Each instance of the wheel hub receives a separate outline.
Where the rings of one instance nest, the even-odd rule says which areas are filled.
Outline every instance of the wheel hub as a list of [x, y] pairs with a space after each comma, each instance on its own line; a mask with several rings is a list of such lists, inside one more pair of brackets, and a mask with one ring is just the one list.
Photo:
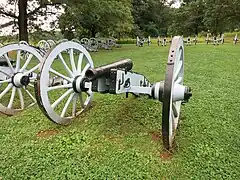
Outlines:
[[[174, 88], [172, 90], [173, 96], [172, 101], [174, 102], [181, 101], [188, 102], [191, 97], [192, 97], [192, 93], [191, 88], [180, 84], [175, 84]], [[160, 101], [163, 102], [164, 86], [164, 81], [163, 81], [153, 84], [152, 88], [151, 93], [152, 98]]]
[[85, 86], [85, 83], [90, 82], [88, 79], [80, 75], [81, 76], [76, 76], [74, 79], [73, 84], [73, 88], [76, 93], [85, 92], [89, 90], [89, 88]]
[[184, 102], [188, 102], [189, 100], [192, 96], [192, 92], [191, 87], [186, 87], [185, 89], [184, 98]]
[[30, 77], [28, 76], [23, 75], [23, 73], [18, 73], [13, 76], [12, 77], [12, 83], [15, 87], [20, 88], [24, 86], [27, 86], [30, 82]]

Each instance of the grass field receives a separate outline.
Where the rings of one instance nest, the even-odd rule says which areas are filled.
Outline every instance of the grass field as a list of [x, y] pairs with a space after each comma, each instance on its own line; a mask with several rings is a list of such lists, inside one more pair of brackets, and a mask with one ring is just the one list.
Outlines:
[[[60, 126], [51, 122], [42, 114], [37, 105], [13, 117], [0, 116], [0, 179], [114, 179], [236, 179], [240, 178], [240, 96], [239, 90], [240, 86], [240, 45], [225, 44], [216, 47], [209, 45], [201, 45], [185, 47], [185, 84], [193, 88], [193, 96], [189, 103], [182, 107], [181, 116], [181, 122], [177, 134], [173, 151], [169, 153], [164, 151], [161, 140], [161, 111], [162, 105], [158, 102], [144, 98], [135, 98], [131, 95], [127, 100], [123, 94], [119, 96], [95, 94], [91, 109], [79, 117], [70, 126]], [[134, 63], [134, 71], [145, 74], [151, 82], [164, 80], [168, 52], [168, 48], [154, 46], [139, 48], [133, 45], [125, 45], [120, 49], [91, 53], [96, 66], [124, 58], [131, 58]]]

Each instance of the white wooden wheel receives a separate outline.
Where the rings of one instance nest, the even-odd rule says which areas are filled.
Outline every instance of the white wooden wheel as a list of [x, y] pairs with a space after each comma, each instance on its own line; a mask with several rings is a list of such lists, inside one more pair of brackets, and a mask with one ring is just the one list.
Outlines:
[[[36, 90], [38, 95], [38, 103], [41, 109], [46, 116], [51, 120], [56, 123], [61, 124], [69, 124], [73, 118], [77, 116], [86, 109], [90, 102], [93, 96], [93, 93], [90, 88], [86, 91], [81, 90], [80, 86], [86, 73], [87, 69], [94, 67], [93, 62], [90, 55], [85, 48], [81, 45], [75, 42], [69, 41], [70, 42], [65, 42], [58, 45], [46, 56], [41, 68], [38, 81]], [[53, 79], [53, 77], [61, 80], [56, 83], [52, 82], [50, 85], [49, 79]]]
[[108, 46], [112, 47], [116, 45], [116, 40], [114, 39], [107, 39], [108, 45]]
[[50, 45], [49, 44], [46, 40], [42, 40], [40, 41], [39, 41], [37, 45], [38, 47], [46, 52], [51, 49]]
[[56, 42], [53, 40], [49, 39], [48, 41], [47, 39], [47, 43], [51, 46], [49, 47], [52, 48], [56, 46]]
[[[25, 51], [21, 51], [21, 53], [20, 58], [23, 59], [29, 58], [27, 57], [29, 56], [28, 52]], [[29, 44], [25, 41], [20, 41], [19, 44], [23, 44], [29, 46]]]
[[25, 41], [20, 41], [19, 44], [30, 45]]
[[[0, 69], [0, 112], [9, 115], [13, 115], [18, 112], [22, 110], [35, 104], [36, 100], [33, 95], [34, 93], [34, 87], [33, 82], [36, 80], [38, 68], [39, 68], [42, 57], [36, 50], [36, 49], [27, 45], [22, 44], [18, 44], [13, 44], [5, 46], [0, 49], [0, 57], [3, 59], [1, 60], [6, 62], [7, 66], [2, 66]], [[21, 59], [21, 51], [28, 53], [30, 55], [25, 59]]]
[[96, 50], [97, 48], [98, 50], [98, 40], [94, 38], [90, 38], [89, 41], [90, 47]]
[[66, 39], [62, 39], [56, 42], [58, 43], [55, 44], [59, 44], [64, 42], [68, 42], [70, 40]]
[[71, 41], [81, 44], [81, 42], [77, 39], [75, 38], [71, 40]]
[[87, 38], [82, 38], [80, 42], [81, 42], [81, 44], [85, 46], [89, 46], [89, 39]]
[[164, 89], [162, 117], [162, 131], [164, 146], [169, 150], [172, 146], [176, 130], [179, 123], [180, 111], [182, 101], [180, 101], [174, 100], [173, 94], [178, 91], [178, 90], [180, 86], [178, 85], [183, 85], [184, 71], [184, 52], [183, 39], [181, 36], [177, 36], [173, 38], [169, 53], [166, 75], [164, 83]]

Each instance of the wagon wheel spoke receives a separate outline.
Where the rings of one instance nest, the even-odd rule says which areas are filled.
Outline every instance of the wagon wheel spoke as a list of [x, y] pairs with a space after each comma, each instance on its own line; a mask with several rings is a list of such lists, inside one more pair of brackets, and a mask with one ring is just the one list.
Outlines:
[[88, 69], [90, 68], [90, 64], [87, 64], [82, 71], [81, 74], [85, 74]]
[[85, 104], [84, 103], [82, 95], [82, 91], [79, 95], [80, 103], [82, 109], [84, 109]]
[[34, 85], [30, 83], [27, 85], [31, 87], [34, 88]]
[[84, 106], [87, 106], [91, 100], [93, 95], [92, 91], [90, 90], [86, 92], [87, 96], [88, 96], [84, 104]]
[[178, 117], [178, 114], [175, 104], [172, 104], [172, 110], [174, 117]]
[[7, 94], [5, 93], [9, 93], [8, 92], [13, 86], [14, 85], [10, 84], [0, 93], [0, 98], [1, 100], [3, 96]]
[[8, 80], [0, 80], [0, 84], [6, 83], [10, 83], [11, 81], [11, 79], [6, 79]]
[[81, 70], [82, 66], [83, 56], [84, 56], [82, 52], [81, 54], [80, 52], [78, 60], [77, 71], [81, 73]]
[[183, 77], [178, 77], [175, 82], [175, 84], [179, 84], [183, 81]]
[[35, 71], [39, 68], [40, 64], [37, 65], [29, 70], [23, 73], [25, 75], [27, 75]]
[[54, 110], [55, 109], [57, 105], [61, 103], [63, 100], [65, 98], [71, 93], [74, 91], [71, 89], [70, 89], [67, 91], [54, 102], [51, 106]]
[[14, 73], [14, 69], [8, 56], [6, 55], [8, 54], [4, 54], [4, 56], [7, 61], [7, 63], [12, 72], [13, 73]]
[[72, 111], [72, 117], [75, 117], [76, 115], [76, 107], [78, 98], [78, 94], [75, 94], [73, 98], [73, 102], [72, 100], [73, 104]]
[[23, 66], [22, 67], [19, 71], [19, 72], [23, 72], [27, 67], [32, 59], [33, 55], [31, 54], [30, 54], [27, 59]]
[[9, 74], [4, 71], [0, 69], [0, 72], [7, 76], [8, 77], [10, 77]]
[[182, 68], [183, 63], [184, 62], [180, 61], [177, 66], [177, 68], [175, 72], [174, 73], [174, 81], [176, 81], [180, 72]]
[[11, 109], [12, 107], [15, 96], [16, 92], [16, 87], [14, 87], [13, 86], [12, 91], [11, 97], [9, 103], [7, 107]]
[[18, 50], [17, 53], [16, 65], [15, 72], [16, 73], [19, 71], [20, 67], [20, 62], [21, 50]]
[[59, 89], [63, 89], [72, 88], [72, 84], [64, 84], [66, 85], [53, 86], [48, 88], [47, 91], [50, 91]]
[[24, 101], [21, 89], [17, 89], [18, 91], [19, 97], [20, 99], [21, 109], [24, 109]]
[[68, 99], [62, 111], [60, 116], [62, 117], [66, 117], [65, 116], [67, 109], [69, 106], [75, 94], [76, 93], [72, 93]]
[[25, 91], [28, 95], [33, 101], [35, 104], [36, 100], [32, 94], [30, 93], [28, 89], [24, 88]]
[[174, 135], [177, 124], [176, 125], [175, 118], [176, 118], [174, 112], [175, 111], [172, 111], [171, 116], [171, 120], [172, 124], [171, 122], [171, 128], [170, 126], [172, 133], [171, 131], [171, 135]]
[[68, 81], [68, 82], [72, 82], [72, 80], [68, 77], [62, 74], [51, 68], [50, 71], [51, 72], [60, 77]]
[[76, 72], [76, 66], [74, 60], [74, 53], [72, 47], [70, 50], [70, 54], [69, 52], [70, 56], [70, 61], [73, 73], [75, 74]]
[[72, 72], [66, 63], [61, 53], [59, 53], [58, 57], [59, 57], [61, 61], [64, 66], [65, 69], [70, 77], [73, 77], [73, 73]]

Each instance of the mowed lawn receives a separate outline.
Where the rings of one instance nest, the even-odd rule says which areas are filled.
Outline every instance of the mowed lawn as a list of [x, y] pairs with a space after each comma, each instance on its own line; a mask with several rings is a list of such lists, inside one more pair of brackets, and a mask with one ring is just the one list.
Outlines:
[[[181, 116], [181, 122], [177, 133], [174, 147], [171, 153], [164, 151], [161, 134], [161, 103], [144, 97], [136, 98], [130, 95], [127, 100], [124, 95], [95, 94], [91, 109], [79, 117], [69, 126], [63, 126], [57, 125], [50, 121], [42, 114], [37, 105], [13, 117], [0, 116], [0, 179], [115, 179], [236, 179], [240, 179], [240, 45], [235, 46], [228, 44], [217, 46], [201, 44], [196, 46], [185, 47], [185, 84], [193, 88], [193, 96], [189, 103], [182, 107]], [[96, 66], [108, 63], [125, 58], [131, 58], [134, 63], [134, 71], [144, 74], [152, 82], [164, 80], [169, 46], [163, 47], [153, 46], [140, 48], [133, 45], [123, 45], [122, 49], [116, 49], [112, 51], [102, 51], [91, 54]]]

